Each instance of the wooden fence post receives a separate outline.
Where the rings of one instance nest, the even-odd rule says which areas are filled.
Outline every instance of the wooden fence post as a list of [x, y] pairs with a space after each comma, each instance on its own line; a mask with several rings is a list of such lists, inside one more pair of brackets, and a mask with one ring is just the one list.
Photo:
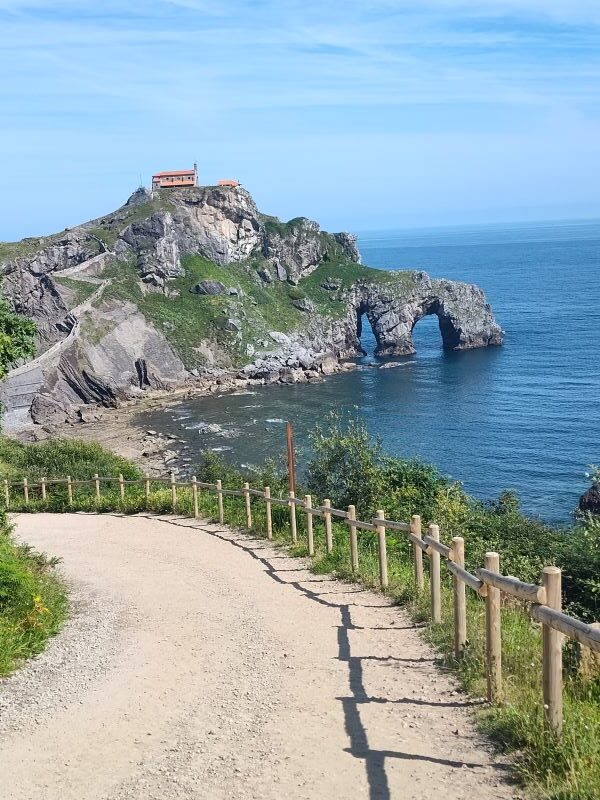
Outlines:
[[196, 476], [192, 476], [191, 482], [192, 486], [192, 490], [193, 510], [194, 518], [198, 518], [199, 514], [198, 501], [198, 491], [197, 480]]
[[247, 482], [243, 484], [243, 491], [245, 502], [246, 524], [246, 528], [251, 529], [252, 527], [252, 520], [251, 499], [249, 489], [249, 483]]
[[272, 540], [273, 536], [272, 525], [272, 509], [270, 487], [265, 485], [264, 490], [265, 505], [266, 521], [266, 532], [268, 540]]
[[24, 478], [23, 479], [23, 487], [24, 499], [25, 505], [29, 503], [28, 479], [26, 477]]
[[67, 484], [68, 500], [68, 504], [71, 505], [73, 504], [73, 489], [71, 475], [67, 476]]
[[96, 502], [99, 503], [101, 498], [100, 495], [100, 482], [98, 473], [97, 472], [94, 476], [95, 486], [95, 494]]
[[[466, 596], [466, 585], [454, 574], [453, 579], [454, 611], [454, 636], [455, 656], [460, 656], [466, 647], [467, 639]], [[454, 537], [452, 541], [453, 545], [452, 550], [452, 559], [454, 563], [463, 568], [465, 564], [464, 549], [464, 539], [461, 537]]]
[[[416, 589], [419, 594], [424, 590], [423, 553], [421, 548], [414, 544], [413, 545], [414, 569]], [[410, 529], [412, 534], [420, 539], [422, 537], [421, 516], [416, 514], [411, 517]]]
[[[440, 553], [436, 550], [431, 549], [430, 558], [430, 579], [431, 601], [431, 614], [433, 623], [441, 623], [441, 586], [440, 563]], [[428, 529], [429, 536], [439, 542], [439, 529], [438, 525], [431, 523]]]
[[[349, 540], [350, 550], [351, 568], [352, 572], [357, 572], [359, 564], [358, 561], [358, 552], [357, 529], [355, 525], [349, 524]], [[354, 505], [349, 505], [347, 511], [347, 518], [350, 520], [356, 520], [356, 510]]]
[[[502, 697], [502, 667], [501, 644], [501, 595], [500, 590], [488, 584], [486, 599], [486, 650], [488, 697], [489, 702], [494, 703], [500, 702]], [[485, 569], [498, 573], [500, 569], [499, 556], [496, 552], [487, 552], [485, 556]]]
[[[376, 528], [378, 541], [380, 584], [382, 589], [386, 589], [388, 585], [387, 548], [386, 543], [386, 530], [384, 525], [377, 525]], [[385, 519], [385, 512], [382, 510], [377, 510], [376, 515], [377, 519]]]
[[150, 480], [149, 473], [145, 473], [144, 483], [144, 487], [145, 505], [147, 509], [149, 505], [150, 489]]
[[120, 497], [121, 501], [124, 501], [125, 497], [125, 492], [124, 479], [123, 474], [119, 474], [118, 479], [119, 485]]
[[326, 509], [323, 513], [325, 528], [326, 551], [329, 555], [333, 550], [333, 545], [332, 522], [331, 514], [326, 510], [331, 507], [331, 502], [328, 498], [323, 501], [323, 507]]
[[295, 492], [290, 490], [289, 495], [289, 507], [290, 523], [291, 539], [293, 545], [297, 544], [297, 522], [295, 498]]
[[46, 501], [47, 497], [46, 484], [46, 477], [42, 477], [41, 480], [41, 491], [42, 501]]
[[172, 511], [174, 514], [176, 510], [177, 498], [177, 491], [175, 479], [175, 475], [173, 471], [170, 472], [171, 496]]
[[[562, 634], [544, 623], [542, 627], [543, 647], [543, 691], [544, 713], [547, 725], [555, 734], [560, 735], [562, 728]], [[543, 584], [546, 590], [546, 606], [560, 612], [562, 608], [561, 585], [561, 570], [556, 567], [551, 566], [543, 568]]]
[[223, 504], [222, 483], [221, 479], [216, 481], [218, 511], [219, 521], [220, 524], [224, 524], [224, 509]]
[[10, 504], [10, 491], [9, 484], [7, 479], [4, 479], [4, 488], [5, 500], [6, 508], [9, 508]]
[[313, 523], [313, 516], [311, 512], [312, 506], [312, 498], [310, 494], [306, 494], [305, 497], [306, 519], [307, 540], [308, 552], [308, 556], [314, 556], [314, 546]]

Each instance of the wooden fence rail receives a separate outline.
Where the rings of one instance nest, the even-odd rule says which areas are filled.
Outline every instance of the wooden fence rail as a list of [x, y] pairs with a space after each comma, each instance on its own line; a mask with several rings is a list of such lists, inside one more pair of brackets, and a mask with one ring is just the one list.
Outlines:
[[12, 504], [11, 489], [22, 493], [24, 507], [32, 505], [32, 493], [37, 492], [43, 502], [48, 503], [52, 487], [66, 487], [68, 505], [73, 505], [75, 487], [93, 486], [95, 504], [101, 504], [101, 485], [117, 484], [121, 502], [126, 499], [126, 486], [141, 486], [148, 508], [152, 483], [170, 487], [172, 511], [178, 510], [182, 502], [177, 490], [186, 488], [191, 490], [193, 516], [199, 516], [198, 490], [216, 493], [219, 523], [225, 523], [224, 497], [243, 497], [247, 529], [253, 528], [253, 500], [264, 502], [266, 537], [273, 539], [272, 506], [288, 507], [290, 537], [293, 544], [298, 542], [297, 509], [303, 510], [308, 554], [314, 556], [314, 517], [322, 518], [326, 553], [332, 553], [334, 544], [333, 518], [348, 526], [350, 562], [352, 572], [357, 573], [359, 566], [358, 530], [376, 533], [380, 586], [385, 591], [388, 587], [388, 568], [387, 547], [388, 531], [394, 531], [406, 537], [412, 546], [415, 586], [418, 593], [424, 592], [423, 554], [429, 558], [430, 613], [433, 624], [441, 623], [441, 562], [445, 563], [452, 578], [453, 597], [454, 649], [459, 658], [467, 646], [466, 587], [485, 599], [486, 635], [486, 664], [489, 701], [495, 703], [502, 701], [501, 600], [503, 595], [528, 603], [531, 617], [542, 625], [542, 679], [544, 712], [548, 727], [558, 735], [562, 728], [562, 654], [563, 636], [573, 639], [589, 650], [600, 654], [600, 627], [596, 624], [587, 624], [561, 612], [561, 571], [556, 567], [544, 567], [541, 585], [527, 583], [501, 573], [499, 554], [486, 553], [484, 566], [471, 573], [465, 569], [465, 541], [455, 536], [450, 547], [440, 541], [440, 530], [434, 522], [429, 524], [427, 534], [423, 536], [420, 515], [412, 515], [410, 522], [387, 520], [384, 510], [378, 510], [376, 516], [367, 521], [358, 519], [353, 504], [346, 510], [333, 508], [329, 499], [324, 499], [321, 505], [314, 504], [310, 494], [300, 500], [291, 491], [287, 497], [272, 497], [270, 487], [255, 489], [246, 483], [239, 489], [223, 488], [221, 480], [211, 483], [198, 481], [195, 476], [188, 481], [178, 481], [173, 473], [166, 477], [151, 477], [147, 474], [140, 479], [125, 479], [123, 475], [102, 477], [96, 474], [91, 479], [53, 478], [42, 477], [37, 484], [26, 477], [19, 481], [3, 480], [5, 508], [10, 509]]

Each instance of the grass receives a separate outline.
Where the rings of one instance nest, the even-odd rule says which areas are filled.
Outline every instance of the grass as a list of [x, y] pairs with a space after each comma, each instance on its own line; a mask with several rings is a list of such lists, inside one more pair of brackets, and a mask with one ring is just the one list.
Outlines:
[[50, 637], [58, 631], [66, 618], [68, 606], [66, 588], [55, 573], [56, 562], [24, 545], [18, 545], [12, 540], [4, 511], [0, 511], [0, 677], [8, 675], [26, 659], [41, 652]]
[[73, 292], [75, 301], [72, 306], [77, 306], [87, 299], [98, 289], [98, 285], [87, 281], [66, 277], [53, 278], [55, 282]]
[[117, 475], [121, 472], [128, 480], [142, 476], [140, 470], [128, 461], [102, 448], [99, 444], [67, 439], [50, 439], [41, 443], [24, 444], [8, 437], [0, 436], [0, 478], [12, 481], [21, 479], [26, 476], [31, 482], [38, 481], [41, 477], [54, 478], [63, 478], [70, 474], [74, 479], [85, 479], [97, 472], [101, 475]]
[[[558, 739], [544, 730], [541, 700], [541, 651], [540, 630], [518, 604], [503, 608], [503, 667], [505, 703], [498, 706], [485, 706], [478, 716], [481, 727], [495, 739], [499, 746], [513, 754], [516, 774], [529, 788], [533, 797], [549, 800], [591, 800], [600, 796], [600, 682], [584, 683], [569, 666], [570, 662], [567, 652], [563, 738]], [[466, 651], [459, 660], [453, 654], [452, 596], [449, 576], [445, 574], [443, 584], [442, 623], [425, 627], [425, 635], [438, 650], [442, 662], [456, 671], [468, 691], [479, 697], [485, 694], [485, 616], [483, 600], [469, 592], [467, 606], [469, 639]], [[121, 500], [116, 482], [103, 485], [101, 502], [96, 502], [93, 486], [75, 486], [74, 506], [69, 508], [64, 487], [54, 489], [46, 502], [42, 502], [37, 489], [31, 491], [30, 511], [61, 511], [70, 510], [168, 513], [172, 510], [170, 487], [153, 480], [147, 503], [141, 486], [126, 486], [125, 500]], [[369, 532], [358, 532], [359, 570], [357, 576], [351, 573], [347, 526], [333, 523], [334, 548], [331, 554], [326, 553], [323, 526], [315, 518], [314, 533], [316, 553], [311, 568], [317, 573], [332, 573], [342, 580], [357, 580], [367, 587], [378, 589], [378, 560], [375, 537]], [[395, 601], [408, 607], [417, 620], [428, 620], [428, 592], [419, 595], [415, 592], [410, 547], [402, 535], [388, 532], [389, 594]], [[298, 510], [298, 545], [289, 545], [289, 520], [287, 507], [273, 506], [273, 530], [276, 544], [290, 546], [292, 556], [306, 556], [304, 515]], [[225, 520], [232, 525], [245, 527], [245, 513], [242, 498], [225, 497]], [[218, 515], [215, 493], [199, 490], [200, 516], [214, 519]], [[263, 536], [266, 527], [264, 503], [253, 498], [253, 532]], [[193, 514], [191, 489], [178, 487], [176, 512], [189, 516]], [[16, 487], [11, 494], [11, 506], [23, 509], [22, 492]]]

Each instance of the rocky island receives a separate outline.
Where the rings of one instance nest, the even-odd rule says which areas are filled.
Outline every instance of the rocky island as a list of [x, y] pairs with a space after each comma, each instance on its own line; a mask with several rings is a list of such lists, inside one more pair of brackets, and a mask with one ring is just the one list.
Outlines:
[[363, 317], [367, 317], [375, 335], [378, 355], [404, 355], [415, 353], [411, 332], [417, 321], [429, 313], [437, 315], [444, 348], [458, 350], [502, 344], [502, 332], [482, 291], [474, 285], [431, 278], [423, 271], [383, 271], [361, 265], [355, 237], [347, 233], [326, 233], [314, 222], [300, 216], [285, 223], [259, 212], [250, 194], [240, 186], [137, 190], [118, 211], [52, 236], [0, 244], [0, 263], [3, 291], [15, 310], [36, 320], [39, 347], [35, 359], [12, 370], [1, 389], [6, 429], [15, 431], [37, 423], [60, 423], [81, 418], [81, 408], [93, 403], [111, 407], [154, 390], [227, 388], [255, 383], [314, 381], [343, 367], [344, 361], [361, 354], [360, 336]]

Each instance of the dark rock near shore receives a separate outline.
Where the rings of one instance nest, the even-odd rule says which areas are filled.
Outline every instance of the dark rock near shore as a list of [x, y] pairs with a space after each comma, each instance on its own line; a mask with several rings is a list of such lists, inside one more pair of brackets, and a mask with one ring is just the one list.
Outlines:
[[588, 490], [581, 495], [579, 502], [579, 509], [584, 512], [588, 512], [596, 515], [600, 515], [600, 483], [594, 483]]

